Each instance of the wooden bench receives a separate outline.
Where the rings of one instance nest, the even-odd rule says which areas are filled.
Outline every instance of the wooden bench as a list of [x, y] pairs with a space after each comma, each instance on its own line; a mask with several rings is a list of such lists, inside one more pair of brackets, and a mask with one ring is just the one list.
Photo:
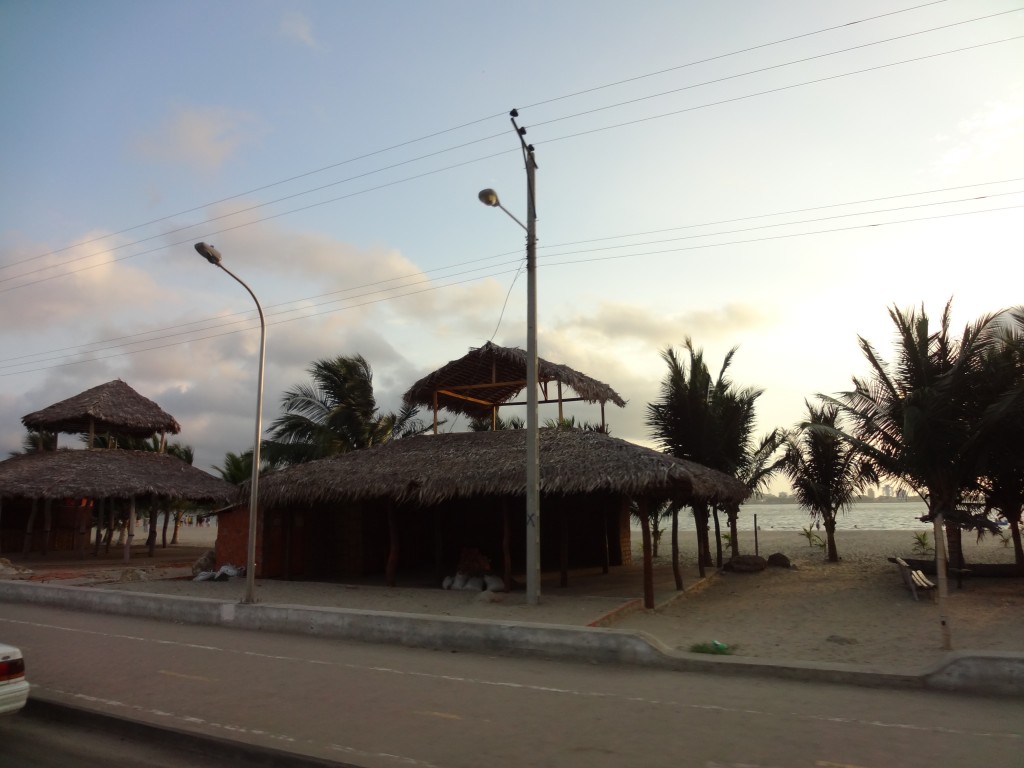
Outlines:
[[928, 592], [933, 595], [937, 585], [932, 582], [919, 570], [913, 568], [905, 561], [901, 558], [897, 557], [892, 559], [897, 565], [905, 584], [912, 594], [915, 600], [919, 600], [918, 591]]

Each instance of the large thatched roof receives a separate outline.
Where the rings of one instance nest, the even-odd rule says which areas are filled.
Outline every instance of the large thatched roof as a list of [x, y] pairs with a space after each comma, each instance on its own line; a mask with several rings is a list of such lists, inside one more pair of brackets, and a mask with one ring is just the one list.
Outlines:
[[151, 495], [174, 499], [184, 499], [196, 502], [225, 503], [234, 498], [237, 489], [232, 485], [169, 455], [152, 452], [110, 449], [48, 451], [19, 455], [0, 462], [0, 497], [51, 499], [87, 497], [96, 499]]
[[[438, 396], [438, 405], [452, 412], [473, 416], [490, 415], [490, 405], [509, 402], [526, 387], [526, 351], [513, 347], [503, 347], [487, 342], [483, 347], [471, 349], [463, 358], [451, 361], [441, 368], [416, 382], [403, 396], [404, 403], [433, 408], [435, 391]], [[610, 402], [622, 407], [627, 404], [611, 387], [565, 365], [557, 364], [538, 358], [538, 376], [540, 383], [557, 382], [569, 387], [583, 401], [603, 404]]]
[[99, 433], [106, 432], [140, 438], [147, 438], [157, 433], [179, 434], [180, 426], [172, 416], [164, 411], [154, 402], [141, 395], [124, 382], [118, 379], [89, 389], [81, 393], [23, 417], [21, 422], [30, 429], [73, 434], [94, 432]]
[[[451, 499], [487, 495], [525, 496], [526, 429], [416, 436], [267, 474], [259, 483], [260, 506], [267, 508], [334, 502], [385, 500], [429, 506]], [[747, 489], [732, 476], [597, 432], [563, 429], [540, 430], [541, 493], [563, 495], [604, 492], [640, 496], [672, 495], [684, 501], [697, 499], [739, 503], [749, 495]]]

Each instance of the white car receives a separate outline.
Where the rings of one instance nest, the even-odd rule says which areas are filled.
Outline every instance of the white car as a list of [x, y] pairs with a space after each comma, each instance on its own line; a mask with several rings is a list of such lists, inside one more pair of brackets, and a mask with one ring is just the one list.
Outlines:
[[25, 677], [25, 667], [22, 655], [18, 648], [0, 643], [0, 715], [14, 713], [24, 707], [27, 701], [30, 686]]

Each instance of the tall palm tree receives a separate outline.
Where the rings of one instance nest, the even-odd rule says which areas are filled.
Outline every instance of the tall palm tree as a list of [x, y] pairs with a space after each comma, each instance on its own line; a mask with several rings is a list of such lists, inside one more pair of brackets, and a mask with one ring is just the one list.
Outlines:
[[864, 337], [858, 342], [872, 370], [870, 379], [853, 378], [854, 389], [824, 400], [838, 406], [853, 424], [853, 438], [878, 475], [900, 480], [914, 488], [925, 499], [934, 528], [940, 621], [943, 649], [951, 649], [951, 628], [946, 609], [947, 546], [942, 546], [943, 528], [948, 546], [948, 563], [959, 569], [963, 564], [961, 525], [973, 524], [965, 510], [964, 499], [978, 489], [986, 448], [996, 431], [997, 420], [985, 417], [1001, 410], [1004, 416], [1021, 407], [1021, 400], [1005, 408], [986, 400], [982, 362], [997, 341], [997, 313], [985, 315], [967, 326], [958, 340], [950, 332], [951, 299], [946, 305], [937, 330], [932, 331], [923, 306], [920, 313], [892, 308], [888, 311], [897, 331], [895, 363], [886, 363]]
[[[730, 474], [736, 474], [751, 453], [751, 445], [755, 403], [763, 391], [755, 388], [737, 389], [727, 375], [737, 348], [732, 348], [725, 357], [717, 378], [713, 380], [701, 350], [696, 348], [688, 337], [684, 344], [689, 359], [682, 360], [671, 347], [661, 354], [668, 367], [668, 373], [662, 382], [660, 400], [648, 404], [646, 422], [660, 448], [676, 457], [687, 459]], [[697, 530], [698, 542], [698, 564], [702, 577], [706, 566], [711, 564], [709, 537], [710, 508], [708, 504], [698, 502], [692, 506]], [[678, 526], [674, 518], [673, 530]]]
[[985, 408], [982, 369], [982, 361], [997, 339], [996, 314], [986, 315], [966, 327], [958, 340], [950, 332], [951, 300], [946, 305], [937, 330], [932, 331], [926, 311], [890, 309], [889, 313], [897, 329], [895, 362], [886, 363], [867, 340], [859, 337], [859, 344], [872, 370], [870, 379], [853, 378], [854, 389], [834, 397], [819, 396], [840, 408], [853, 424], [852, 434], [860, 451], [870, 460], [878, 476], [901, 480], [917, 490], [928, 505], [930, 519], [947, 520], [946, 532], [951, 566], [963, 567], [960, 525], [974, 522], [964, 513], [963, 497], [977, 488], [985, 441], [996, 429], [983, 418]]
[[312, 382], [299, 384], [282, 395], [282, 415], [270, 427], [271, 438], [266, 445], [267, 461], [274, 464], [293, 464], [365, 448], [424, 431], [423, 423], [416, 416], [419, 408], [406, 405], [398, 412], [381, 413], [374, 398], [372, 369], [364, 358], [359, 354], [315, 361], [308, 369]]
[[841, 437], [838, 424], [839, 408], [831, 403], [817, 407], [805, 401], [809, 418], [788, 438], [783, 470], [791, 481], [798, 503], [823, 522], [826, 532], [828, 561], [837, 563], [839, 559], [835, 538], [838, 513], [847, 511], [861, 490], [877, 482], [877, 477], [870, 462], [865, 460], [853, 444]]
[[1024, 398], [1024, 307], [1005, 314], [1003, 328], [998, 332], [996, 344], [983, 361], [983, 381], [992, 404], [987, 415], [993, 423], [993, 433], [988, 441], [982, 461], [982, 475], [981, 484], [987, 510], [995, 510], [1008, 522], [1014, 546], [1015, 562], [1018, 570], [1024, 573], [1024, 548], [1021, 537], [1021, 518], [1024, 511], [1024, 412], [1013, 404]]

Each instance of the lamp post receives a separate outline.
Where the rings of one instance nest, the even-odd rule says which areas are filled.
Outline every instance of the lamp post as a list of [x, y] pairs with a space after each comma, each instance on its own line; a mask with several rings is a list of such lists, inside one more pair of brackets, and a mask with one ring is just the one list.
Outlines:
[[262, 426], [261, 422], [265, 356], [266, 330], [264, 315], [258, 299], [248, 285], [221, 263], [222, 258], [220, 252], [213, 246], [204, 242], [199, 242], [194, 245], [197, 252], [213, 265], [220, 268], [245, 288], [256, 304], [261, 324], [260, 351], [259, 358], [254, 446], [253, 452], [249, 512], [249, 525], [246, 570], [246, 590], [243, 603], [251, 604], [257, 602], [254, 591], [255, 583], [255, 561], [258, 488]]
[[[534, 172], [536, 168], [532, 145], [523, 144], [527, 175], [527, 224], [525, 225], [501, 204], [497, 194], [493, 189], [482, 190], [477, 197], [487, 206], [500, 208], [527, 232], [527, 287], [528, 297], [527, 320], [527, 360], [526, 364], [527, 396], [526, 523], [526, 579], [527, 603], [532, 605], [539, 604], [541, 587], [540, 536], [539, 440], [537, 376], [538, 365], [536, 311], [536, 215], [534, 191]], [[517, 128], [521, 137], [524, 131]], [[516, 114], [513, 110], [513, 126]]]

